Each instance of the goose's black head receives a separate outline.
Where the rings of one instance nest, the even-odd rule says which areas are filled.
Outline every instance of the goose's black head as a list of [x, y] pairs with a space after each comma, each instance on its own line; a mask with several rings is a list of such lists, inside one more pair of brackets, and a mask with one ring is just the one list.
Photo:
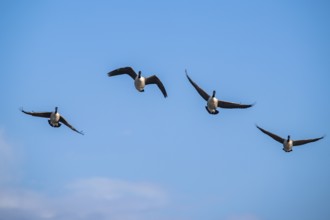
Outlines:
[[287, 141], [291, 140], [290, 139], [290, 135], [288, 135]]
[[141, 78], [141, 71], [139, 71], [138, 74], [138, 78]]
[[212, 98], [214, 98], [216, 93], [216, 92], [217, 91], [213, 90]]
[[57, 113], [58, 109], [58, 107], [55, 107], [55, 113]]

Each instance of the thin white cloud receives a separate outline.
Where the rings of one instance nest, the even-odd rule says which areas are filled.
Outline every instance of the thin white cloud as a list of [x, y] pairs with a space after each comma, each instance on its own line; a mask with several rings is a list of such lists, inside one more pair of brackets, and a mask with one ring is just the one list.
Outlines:
[[4, 130], [2, 129], [0, 129], [0, 184], [3, 183], [9, 182], [12, 178], [13, 177], [12, 173], [15, 166], [15, 159], [12, 147], [11, 146], [6, 139], [4, 134]]
[[72, 189], [72, 191], [81, 195], [85, 194], [89, 196], [94, 196], [98, 198], [102, 197], [108, 200], [119, 199], [126, 196], [141, 196], [150, 199], [156, 199], [164, 197], [164, 195], [159, 188], [151, 184], [147, 183], [134, 183], [116, 179], [100, 178], [89, 178], [91, 179], [86, 179], [73, 182], [66, 188]]
[[59, 187], [60, 195], [49, 195], [44, 192], [29, 189], [22, 187], [9, 187], [13, 181], [16, 172], [12, 172], [14, 167], [19, 163], [12, 144], [9, 144], [5, 137], [4, 132], [0, 129], [0, 218], [8, 220], [93, 220], [104, 220], [108, 219], [115, 220], [136, 220], [161, 219], [161, 210], [165, 208], [168, 203], [168, 197], [166, 192], [160, 187], [154, 184], [145, 182], [134, 182], [117, 179], [105, 178], [92, 178], [77, 180], [70, 183], [65, 186]]
[[12, 190], [4, 189], [0, 190], [0, 216], [5, 216], [7, 220], [26, 219], [43, 220], [41, 219], [60, 220], [64, 219], [81, 220], [97, 219], [128, 220], [152, 219], [151, 214], [160, 210], [166, 206], [168, 199], [166, 193], [159, 187], [149, 183], [137, 183], [120, 180], [116, 180], [105, 178], [92, 178], [76, 181], [69, 184], [66, 188], [64, 195], [52, 197], [41, 194], [41, 193], [24, 190], [10, 189]]
[[67, 188], [69, 192], [66, 202], [71, 203], [75, 201], [77, 207], [80, 211], [80, 215], [87, 216], [98, 213], [99, 215], [110, 216], [125, 215], [127, 218], [129, 213], [133, 215], [151, 210], [156, 210], [166, 205], [167, 201], [166, 193], [161, 188], [149, 183], [140, 183], [104, 178], [93, 178], [76, 181], [68, 185]]
[[47, 203], [47, 199], [42, 196], [42, 195], [35, 192], [30, 191], [26, 190], [10, 189], [1, 189], [0, 194], [0, 216], [6, 216], [5, 220], [6, 219], [18, 219], [21, 214], [25, 213], [26, 217], [31, 216], [35, 217], [38, 219], [47, 219], [53, 216], [52, 211]]

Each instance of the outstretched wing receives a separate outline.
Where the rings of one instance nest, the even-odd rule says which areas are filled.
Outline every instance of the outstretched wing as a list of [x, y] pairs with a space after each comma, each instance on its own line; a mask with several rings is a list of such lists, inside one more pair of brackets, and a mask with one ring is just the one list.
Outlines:
[[209, 97], [211, 96], [209, 95], [202, 89], [193, 81], [191, 79], [188, 75], [187, 70], [186, 71], [185, 69], [186, 75], [189, 81], [197, 91], [202, 97], [205, 101], [208, 101]]
[[33, 112], [24, 111], [22, 107], [20, 110], [24, 113], [30, 115], [38, 117], [49, 118], [50, 118], [51, 114], [51, 112], [35, 112], [31, 111]]
[[124, 68], [119, 68], [112, 71], [108, 73], [108, 75], [109, 77], [114, 76], [125, 74], [128, 74], [134, 81], [137, 75], [135, 71], [130, 67], [122, 67]]
[[321, 136], [323, 137], [312, 139], [298, 140], [293, 141], [293, 146], [297, 146], [305, 144], [312, 142], [314, 142], [324, 138], [324, 136]]
[[80, 134], [84, 135], [85, 134], [81, 131], [76, 130], [73, 126], [68, 123], [63, 116], [61, 116], [59, 121], [61, 122], [74, 131]]
[[219, 100], [218, 101], [218, 107], [223, 108], [248, 108], [253, 106], [253, 104], [241, 104], [230, 102]]
[[167, 97], [167, 93], [163, 84], [156, 75], [152, 75], [152, 76], [145, 78], [145, 83], [146, 85], [151, 84], [156, 84], [163, 94], [165, 98]]
[[268, 131], [267, 131], [256, 125], [256, 127], [264, 133], [268, 135], [275, 140], [281, 143], [285, 142], [284, 141], [284, 139]]

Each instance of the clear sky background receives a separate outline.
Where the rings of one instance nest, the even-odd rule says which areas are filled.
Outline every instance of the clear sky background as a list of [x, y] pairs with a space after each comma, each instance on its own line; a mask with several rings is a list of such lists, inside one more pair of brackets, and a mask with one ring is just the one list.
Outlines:
[[[330, 1], [310, 0], [197, 1], [126, 1], [0, 1], [0, 101], [0, 219], [9, 220], [95, 220], [275, 220], [309, 219], [330, 220], [330, 148], [329, 143], [330, 125], [330, 12]], [[215, 89], [219, 99], [247, 104], [256, 103], [253, 108], [235, 110], [221, 109], [218, 115], [209, 115], [204, 108], [206, 103], [189, 83], [184, 72], [186, 68], [194, 81], [210, 94]], [[146, 76], [157, 74], [167, 88], [168, 98], [164, 98], [156, 86], [147, 86], [144, 93], [137, 92], [129, 76], [106, 77], [108, 71], [129, 65]], [[32, 117], [19, 112], [20, 106], [29, 111], [52, 111], [56, 105], [59, 111], [76, 128], [85, 132], [84, 137], [63, 126], [57, 129], [50, 127], [46, 119]], [[255, 124], [284, 137], [290, 134], [293, 139], [313, 138], [328, 135], [321, 141], [295, 148], [292, 153], [284, 153], [281, 145], [256, 129]]]

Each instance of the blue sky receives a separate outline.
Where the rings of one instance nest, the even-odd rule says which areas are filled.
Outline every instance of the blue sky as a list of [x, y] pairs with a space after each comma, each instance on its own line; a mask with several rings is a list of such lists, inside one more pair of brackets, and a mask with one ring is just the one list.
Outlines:
[[[330, 3], [326, 1], [260, 1], [146, 1], [1, 1], [0, 14], [0, 73], [0, 96], [2, 103], [0, 118], [0, 216], [5, 219], [58, 220], [66, 219], [81, 220], [99, 219], [144, 220], [152, 219], [167, 220], [244, 220], [311, 219], [326, 220], [330, 218], [329, 200], [330, 196], [330, 150], [328, 137], [318, 142], [296, 148], [290, 153], [285, 153], [280, 145], [256, 129], [255, 124], [284, 137], [290, 134], [293, 139], [312, 138], [330, 134], [329, 118], [330, 46]], [[215, 89], [219, 99], [242, 103], [257, 103], [253, 108], [241, 110], [220, 109], [219, 115], [209, 115], [205, 109], [205, 102], [189, 83], [184, 72], [185, 68], [189, 70], [190, 77], [208, 93]], [[147, 86], [144, 93], [137, 92], [129, 76], [107, 77], [107, 72], [123, 66], [131, 66], [146, 76], [157, 74], [167, 88], [168, 98], [164, 99], [157, 86]], [[56, 107], [74, 127], [85, 132], [84, 137], [63, 126], [57, 130], [49, 126], [46, 119], [30, 117], [19, 112], [20, 106], [29, 111], [49, 111]]]

